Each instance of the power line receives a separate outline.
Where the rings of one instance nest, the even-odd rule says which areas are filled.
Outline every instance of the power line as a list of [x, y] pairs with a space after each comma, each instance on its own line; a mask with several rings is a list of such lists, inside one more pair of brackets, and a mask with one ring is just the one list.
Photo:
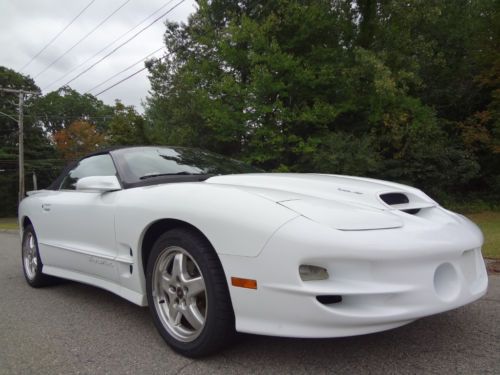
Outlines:
[[159, 8], [152, 13], [148, 16], [143, 19], [132, 28], [108, 44], [103, 48], [87, 59], [51, 83], [42, 90], [46, 91], [51, 87], [58, 82], [62, 80], [72, 73], [77, 70], [88, 62], [92, 60], [97, 56], [121, 39], [130, 33], [146, 21], [162, 10], [167, 6], [175, 0], [169, 0]]
[[[52, 158], [48, 158], [46, 159], [39, 159], [25, 160], [25, 162], [29, 163], [48, 162], [54, 162], [65, 161], [61, 159]], [[7, 164], [17, 164], [17, 159], [7, 159], [3, 160], [0, 160], [0, 163]]]
[[105, 89], [94, 95], [96, 97], [105, 92], [116, 86], [129, 79], [141, 72], [145, 70], [148, 67], [144, 67], [121, 80], [114, 84], [110, 86]]
[[123, 73], [128, 70], [140, 63], [145, 61], [146, 59], [164, 48], [163, 46], [158, 49], [150, 53], [146, 56], [132, 64], [127, 67], [119, 72], [113, 75], [104, 81], [86, 91], [86, 93], [89, 93], [99, 87], [100, 87], [114, 78], [122, 73]]
[[7, 117], [16, 122], [18, 121], [14, 116], [16, 115], [11, 115], [0, 111], [0, 115], [6, 116]]
[[77, 79], [97, 65], [122, 47], [127, 44], [143, 32], [176, 8], [186, 0], [182, 0], [172, 7], [166, 12], [154, 20], [149, 24], [136, 33], [130, 38], [116, 47], [111, 51], [97, 61], [81, 72], [69, 81], [63, 86], [65, 86]]
[[95, 2], [95, 0], [91, 0], [66, 26], [61, 30], [39, 51], [21, 68], [20, 67], [20, 71], [22, 71], [27, 67], [46, 49], [61, 35], [63, 34], [66, 29], [67, 29]]
[[[25, 114], [24, 117], [27, 117], [35, 119], [85, 119], [89, 118], [94, 119], [106, 119], [112, 117], [112, 115], [93, 116], [89, 115], [49, 115], [39, 114], [33, 113], [35, 114]], [[17, 116], [17, 114], [13, 114], [12, 116]]]
[[49, 116], [43, 115], [27, 115], [24, 117], [29, 117], [36, 120], [70, 120], [75, 119], [90, 120], [95, 119], [93, 120], [100, 119], [105, 120], [110, 118], [114, 116], [111, 115], [105, 116], [89, 116], [85, 115], [79, 116], [78, 115], [72, 116], [61, 116], [53, 115]]
[[[28, 114], [23, 117], [26, 119], [31, 119], [32, 124], [36, 126], [36, 123], [69, 123], [77, 121], [84, 121], [92, 123], [104, 122], [112, 119], [114, 115], [102, 116], [56, 116], [34, 115], [30, 115]], [[14, 135], [18, 134], [18, 131], [13, 131], [10, 129], [0, 129], [0, 136], [9, 135]], [[38, 129], [29, 127], [30, 128], [24, 129], [24, 133], [34, 134], [38, 132]], [[42, 128], [41, 131], [45, 132]]]
[[[45, 162], [62, 162], [65, 160], [59, 159], [35, 159], [31, 160], [24, 160], [28, 163], [33, 164]], [[7, 166], [11, 166], [8, 164], [14, 164], [9, 162], [4, 164]], [[17, 163], [17, 160], [13, 160], [14, 163]], [[0, 160], [0, 163], [4, 163], [5, 162], [1, 162]]]
[[89, 32], [80, 39], [73, 45], [68, 49], [61, 55], [49, 64], [49, 65], [36, 75], [33, 77], [36, 78], [38, 77], [45, 72], [56, 63], [59, 61], [77, 46], [86, 39], [98, 29], [131, 0], [126, 0], [117, 8], [102, 21], [97, 25]]

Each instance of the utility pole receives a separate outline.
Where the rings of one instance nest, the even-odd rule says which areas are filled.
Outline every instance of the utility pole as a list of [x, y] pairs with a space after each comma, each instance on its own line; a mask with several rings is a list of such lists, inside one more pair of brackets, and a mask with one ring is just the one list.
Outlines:
[[36, 173], [33, 169], [32, 179], [33, 177], [33, 188], [34, 190], [38, 190], [37, 179]]
[[17, 121], [19, 129], [19, 139], [18, 143], [19, 147], [19, 154], [18, 158], [19, 162], [19, 202], [24, 198], [25, 192], [25, 184], [24, 161], [24, 127], [23, 123], [24, 115], [23, 116], [24, 99], [25, 95], [32, 94], [37, 94], [39, 93], [20, 89], [16, 89], [4, 88], [0, 87], [0, 91], [11, 93], [18, 94], [18, 120], [13, 120]]
[[19, 148], [19, 197], [18, 201], [20, 202], [24, 198], [25, 192], [25, 183], [24, 179], [25, 175], [24, 170], [24, 128], [23, 121], [24, 117], [23, 113], [24, 99], [24, 92], [19, 92], [18, 95], [19, 100], [18, 109], [19, 118], [18, 122], [19, 132], [19, 142], [18, 140]]

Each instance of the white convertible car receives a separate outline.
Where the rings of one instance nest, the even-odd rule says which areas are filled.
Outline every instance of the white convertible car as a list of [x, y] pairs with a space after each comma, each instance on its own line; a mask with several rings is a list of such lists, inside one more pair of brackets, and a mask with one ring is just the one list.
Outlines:
[[320, 338], [364, 334], [398, 327], [422, 317], [453, 309], [471, 302], [485, 294], [488, 280], [481, 252], [483, 237], [477, 226], [464, 217], [444, 209], [420, 190], [400, 184], [371, 179], [337, 175], [260, 173], [248, 165], [203, 151], [176, 147], [130, 147], [92, 154], [69, 167], [48, 189], [32, 192], [20, 204], [19, 217], [22, 234], [22, 261], [27, 282], [34, 287], [46, 286], [56, 277], [78, 281], [106, 289], [140, 306], [149, 305], [155, 324], [165, 341], [181, 354], [199, 357], [218, 350], [232, 337], [235, 331], [278, 336]]

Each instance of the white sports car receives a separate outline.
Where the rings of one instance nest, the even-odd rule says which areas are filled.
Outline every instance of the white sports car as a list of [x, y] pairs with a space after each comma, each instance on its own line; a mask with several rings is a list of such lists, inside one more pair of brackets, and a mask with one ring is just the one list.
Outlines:
[[32, 192], [20, 203], [19, 216], [22, 238], [22, 261], [27, 282], [34, 287], [48, 285], [55, 277], [74, 280], [106, 289], [140, 306], [148, 305], [160, 334], [176, 351], [188, 356], [201, 356], [218, 350], [232, 337], [235, 331], [278, 336], [319, 338], [364, 334], [398, 327], [422, 317], [456, 308], [471, 302], [485, 294], [488, 280], [481, 252], [483, 237], [477, 226], [464, 217], [446, 210], [418, 189], [399, 184], [372, 179], [335, 175], [262, 173], [243, 163], [199, 150], [174, 147], [130, 147], [92, 154], [69, 167], [48, 189]]

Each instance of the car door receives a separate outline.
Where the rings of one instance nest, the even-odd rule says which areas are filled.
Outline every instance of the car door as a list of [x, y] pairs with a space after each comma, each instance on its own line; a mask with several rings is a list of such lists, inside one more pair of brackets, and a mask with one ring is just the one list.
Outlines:
[[76, 190], [76, 183], [80, 178], [92, 176], [105, 176], [116, 175], [116, 170], [110, 155], [106, 153], [89, 157], [82, 160], [72, 169], [65, 176], [58, 191], [41, 199], [42, 220], [40, 220], [41, 246], [42, 260], [46, 266], [99, 278], [114, 282], [117, 282], [117, 267], [115, 263], [116, 253], [114, 219], [116, 203], [121, 191], [105, 192]]

